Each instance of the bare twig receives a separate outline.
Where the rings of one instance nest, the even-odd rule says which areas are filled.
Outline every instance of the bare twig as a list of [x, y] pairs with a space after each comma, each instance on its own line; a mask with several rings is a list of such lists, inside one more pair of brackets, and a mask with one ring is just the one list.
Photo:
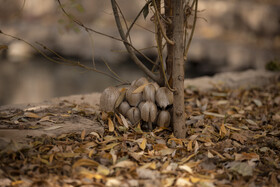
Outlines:
[[123, 42], [123, 40], [107, 34], [105, 34], [101, 32], [95, 30], [86, 26], [81, 22], [77, 19], [72, 16], [66, 12], [66, 11], [63, 7], [60, 1], [61, 0], [57, 0], [61, 9], [66, 16], [71, 20], [75, 22], [77, 24], [82, 27], [87, 31], [90, 31], [103, 36], [108, 37], [115, 40]]
[[127, 50], [129, 54], [132, 59], [144, 73], [152, 79], [157, 82], [159, 81], [159, 77], [156, 75], [145, 66], [138, 58], [135, 54], [133, 50], [132, 50], [133, 48], [129, 44], [125, 35], [123, 28], [121, 24], [120, 19], [118, 12], [118, 11], [115, 0], [111, 0], [111, 3], [114, 14], [115, 19], [119, 32], [120, 35]]
[[128, 29], [126, 35], [126, 39], [129, 35], [130, 31], [133, 27], [136, 22], [140, 16], [141, 14], [142, 13], [149, 2], [146, 2], [146, 3], [137, 15], [135, 19], [133, 21]]
[[194, 16], [193, 25], [190, 36], [189, 40], [184, 52], [184, 59], [186, 62], [187, 58], [187, 57], [189, 49], [193, 36], [196, 24], [197, 17], [198, 1], [199, 0], [194, 0], [195, 2], [195, 11]]
[[113, 75], [126, 84], [128, 84], [128, 82], [121, 79], [121, 78], [115, 71], [114, 72], [103, 57], [102, 60], [104, 64], [105, 64], [107, 68]]
[[54, 59], [45, 54], [45, 53], [30, 43], [25, 40], [15, 36], [5, 33], [4, 32], [0, 30], [0, 34], [2, 34], [5, 36], [21, 41], [28, 45], [44, 57], [48, 60], [55, 63], [66, 65], [77, 66], [83, 68], [87, 70], [93, 71], [107, 76], [113, 79], [114, 79], [119, 82], [124, 83], [124, 82], [117, 77], [112, 76], [112, 75], [105, 72], [99, 70], [95, 68], [92, 68], [82, 64], [79, 62], [73, 61], [66, 59], [54, 51], [50, 49], [44, 45], [39, 43], [40, 42], [36, 42], [37, 44], [42, 46], [42, 47], [55, 55], [58, 59], [62, 60], [62, 62]]
[[[128, 30], [128, 27], [127, 22], [122, 11], [119, 6], [117, 2], [116, 3], [116, 4], [121, 15], [123, 19], [127, 30]], [[129, 36], [128, 37], [131, 44], [132, 44], [131, 38], [129, 34], [125, 37]]]
[[94, 57], [94, 42], [92, 37], [90, 33], [88, 32], [87, 32], [89, 36], [92, 49], [92, 63], [94, 68], [96, 68], [96, 65]]
[[158, 22], [159, 27], [161, 30], [161, 32], [167, 43], [172, 44], [170, 45], [174, 45], [174, 41], [171, 40], [167, 37], [165, 32], [164, 31], [163, 25], [162, 24], [160, 20], [159, 13], [159, 12], [156, 6], [155, 0], [152, 1], [154, 5], [156, 18]]

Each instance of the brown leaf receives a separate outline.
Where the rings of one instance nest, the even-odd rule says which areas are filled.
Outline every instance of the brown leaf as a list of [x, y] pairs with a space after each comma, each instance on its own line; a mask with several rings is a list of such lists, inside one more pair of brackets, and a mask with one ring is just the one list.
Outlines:
[[231, 136], [231, 138], [241, 143], [242, 144], [246, 143], [244, 142], [247, 141], [247, 137], [242, 135], [239, 133], [233, 133]]
[[25, 112], [24, 115], [26, 117], [33, 118], [37, 118], [35, 119], [42, 118], [40, 116], [34, 113], [30, 112]]
[[224, 138], [227, 134], [228, 133], [225, 127], [224, 123], [223, 122], [220, 128], [219, 134], [221, 138]]
[[108, 120], [109, 132], [114, 132], [114, 125], [111, 119], [112, 118], [108, 118]]
[[81, 166], [89, 166], [96, 167], [100, 164], [99, 163], [93, 160], [83, 158], [81, 159], [80, 159], [73, 164], [73, 168], [75, 168]]
[[119, 162], [112, 167], [116, 168], [128, 168], [135, 167], [137, 164], [136, 163], [129, 160], [123, 160], [125, 161], [121, 161]]
[[251, 160], [255, 161], [260, 159], [259, 155], [255, 153], [248, 153], [244, 152], [240, 154], [236, 153], [233, 155], [235, 155], [235, 159], [236, 161]]
[[231, 166], [230, 169], [231, 170], [236, 172], [242, 175], [243, 176], [252, 176], [253, 174], [253, 167], [248, 164], [249, 163], [243, 162], [238, 162], [234, 161], [236, 162], [231, 162], [230, 165]]
[[118, 141], [117, 143], [113, 143], [109, 144], [99, 150], [107, 150], [111, 149], [120, 144]]
[[147, 141], [146, 137], [145, 139], [144, 137], [139, 145], [139, 147], [143, 150], [145, 150]]
[[120, 94], [115, 103], [114, 109], [115, 108], [116, 108], [123, 102], [126, 92], [126, 90], [127, 89], [123, 88], [120, 90]]
[[120, 114], [123, 125], [128, 129], [129, 127], [128, 123], [124, 116], [121, 114]]

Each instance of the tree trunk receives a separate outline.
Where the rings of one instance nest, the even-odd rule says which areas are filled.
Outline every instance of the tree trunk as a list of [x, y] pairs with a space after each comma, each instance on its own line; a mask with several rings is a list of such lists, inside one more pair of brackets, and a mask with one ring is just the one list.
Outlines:
[[184, 23], [183, 4], [183, 0], [172, 0], [171, 5], [172, 3], [173, 11], [173, 20], [172, 18], [173, 26], [173, 40], [175, 43], [173, 51], [173, 68], [172, 72], [173, 82], [173, 87], [175, 90], [174, 94], [173, 113], [173, 121], [174, 133], [175, 137], [180, 138], [185, 138], [186, 136], [185, 118], [184, 95], [184, 60], [183, 56], [184, 50], [183, 44], [184, 32]]

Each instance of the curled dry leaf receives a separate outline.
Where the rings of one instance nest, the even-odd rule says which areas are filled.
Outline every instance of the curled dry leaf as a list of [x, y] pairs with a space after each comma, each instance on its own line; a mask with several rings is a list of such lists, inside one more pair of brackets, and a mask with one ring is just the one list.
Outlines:
[[101, 111], [110, 112], [114, 112], [116, 102], [118, 99], [120, 95], [120, 91], [115, 87], [109, 87], [105, 89], [101, 95], [100, 100], [100, 107]]
[[162, 108], [166, 108], [168, 105], [172, 105], [173, 103], [173, 94], [168, 88], [164, 87], [160, 87], [156, 92], [156, 101], [158, 106]]

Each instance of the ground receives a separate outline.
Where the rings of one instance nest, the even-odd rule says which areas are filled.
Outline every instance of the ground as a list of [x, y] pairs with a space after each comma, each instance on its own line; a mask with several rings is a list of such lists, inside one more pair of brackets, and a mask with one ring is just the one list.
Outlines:
[[164, 186], [279, 186], [280, 178], [280, 82], [279, 75], [260, 72], [253, 76], [250, 72], [227, 76], [220, 75], [205, 81], [206, 78], [186, 82], [185, 96], [187, 135], [187, 139], [178, 139], [173, 136], [171, 128], [163, 129], [157, 128], [150, 132], [144, 132], [139, 125], [135, 127], [128, 126], [126, 119], [117, 114], [111, 116], [99, 111], [98, 100], [100, 94], [66, 97], [34, 105], [5, 106], [0, 108], [0, 186]]

